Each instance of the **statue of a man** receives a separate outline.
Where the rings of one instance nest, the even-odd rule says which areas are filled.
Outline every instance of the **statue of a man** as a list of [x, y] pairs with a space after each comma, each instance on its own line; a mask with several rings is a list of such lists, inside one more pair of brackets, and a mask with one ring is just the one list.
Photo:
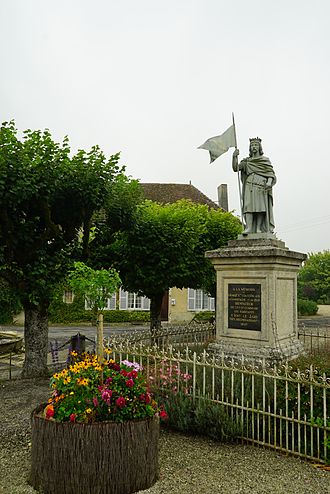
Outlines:
[[249, 157], [244, 159], [238, 163], [239, 150], [237, 149], [233, 152], [232, 167], [235, 172], [241, 171], [242, 189], [242, 212], [244, 216], [245, 228], [243, 234], [254, 233], [264, 233], [268, 232], [272, 233], [274, 228], [272, 187], [276, 184], [276, 177], [270, 159], [264, 156], [261, 144], [261, 139], [257, 137], [250, 139]]

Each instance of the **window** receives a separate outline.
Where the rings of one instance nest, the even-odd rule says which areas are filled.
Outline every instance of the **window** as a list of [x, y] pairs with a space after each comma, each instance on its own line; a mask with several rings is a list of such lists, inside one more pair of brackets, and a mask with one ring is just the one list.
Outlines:
[[214, 311], [215, 307], [214, 298], [207, 295], [203, 290], [199, 289], [192, 289], [188, 288], [188, 310], [193, 311]]
[[135, 293], [129, 292], [123, 291], [125, 290], [120, 289], [119, 295], [120, 297], [120, 309], [123, 310], [149, 310], [150, 308], [150, 301], [147, 297], [139, 296]]
[[63, 302], [69, 304], [73, 303], [74, 297], [74, 295], [72, 291], [70, 290], [65, 290], [63, 294]]

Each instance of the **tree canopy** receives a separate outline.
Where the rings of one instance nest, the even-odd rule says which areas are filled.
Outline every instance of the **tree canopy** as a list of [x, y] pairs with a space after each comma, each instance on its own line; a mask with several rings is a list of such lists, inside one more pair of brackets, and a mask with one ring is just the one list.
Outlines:
[[26, 353], [23, 374], [27, 376], [38, 375], [46, 372], [48, 319], [47, 314], [48, 307], [55, 285], [63, 278], [75, 258], [85, 259], [88, 254], [89, 237], [93, 214], [103, 206], [109, 192], [109, 186], [123, 174], [123, 169], [118, 166], [119, 154], [106, 158], [102, 151], [96, 145], [88, 152], [81, 150], [71, 158], [68, 137], [61, 143], [54, 142], [48, 130], [26, 130], [20, 140], [14, 122], [4, 122], [0, 129], [0, 274], [17, 292], [25, 312], [25, 343]]
[[[205, 251], [222, 246], [231, 238], [235, 238], [241, 230], [240, 221], [230, 213], [210, 209], [206, 206], [183, 200], [175, 203], [163, 205], [146, 200], [137, 207], [134, 223], [126, 230], [116, 234], [114, 243], [110, 246], [106, 256], [103, 249], [103, 259], [99, 256], [98, 261], [104, 264], [113, 263], [118, 269], [125, 289], [150, 298], [151, 302], [151, 328], [159, 327], [161, 303], [164, 292], [171, 287], [184, 288], [206, 288], [209, 292], [215, 283], [215, 273], [212, 265], [209, 260], [205, 259]], [[99, 243], [104, 243], [105, 239], [99, 238]]]
[[319, 303], [328, 304], [330, 303], [330, 250], [326, 250], [322, 252], [314, 253], [309, 254], [307, 259], [304, 263], [298, 274], [298, 293], [299, 297], [309, 299]]

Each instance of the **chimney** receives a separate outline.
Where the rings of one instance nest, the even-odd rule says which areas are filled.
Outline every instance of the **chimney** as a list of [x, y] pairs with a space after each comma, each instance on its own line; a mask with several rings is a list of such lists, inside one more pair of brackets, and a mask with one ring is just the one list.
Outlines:
[[218, 194], [218, 198], [219, 208], [220, 206], [223, 210], [228, 211], [228, 199], [227, 184], [220, 184], [217, 189]]

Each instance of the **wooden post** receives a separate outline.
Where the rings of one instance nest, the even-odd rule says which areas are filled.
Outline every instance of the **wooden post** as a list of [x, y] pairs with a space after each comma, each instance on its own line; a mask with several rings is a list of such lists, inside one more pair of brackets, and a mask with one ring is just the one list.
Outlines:
[[104, 353], [103, 346], [103, 315], [101, 312], [98, 316], [97, 327], [97, 354], [99, 358], [100, 363], [102, 362]]

